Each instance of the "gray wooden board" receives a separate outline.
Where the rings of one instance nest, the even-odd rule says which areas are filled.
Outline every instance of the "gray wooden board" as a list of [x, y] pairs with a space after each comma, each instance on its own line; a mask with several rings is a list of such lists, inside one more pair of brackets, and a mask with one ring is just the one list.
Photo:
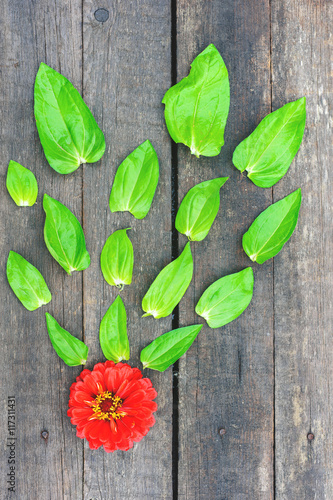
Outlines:
[[[164, 0], [146, 0], [114, 2], [110, 1], [103, 4], [109, 12], [109, 19], [104, 23], [97, 22], [93, 14], [99, 6], [99, 2], [85, 0], [84, 5], [84, 29], [83, 36], [84, 58], [83, 66], [84, 98], [93, 111], [105, 133], [107, 148], [100, 165], [84, 167], [84, 228], [93, 256], [91, 266], [84, 274], [84, 326], [85, 340], [91, 346], [90, 365], [102, 358], [98, 338], [99, 325], [102, 317], [118, 292], [103, 280], [99, 263], [101, 249], [108, 236], [117, 229], [132, 227], [128, 234], [134, 246], [134, 267], [133, 282], [121, 292], [128, 315], [128, 330], [131, 349], [131, 364], [139, 367], [139, 351], [157, 336], [171, 329], [171, 318], [160, 319], [142, 318], [141, 299], [156, 275], [171, 259], [171, 180], [170, 141], [165, 129], [161, 101], [164, 93], [170, 85], [170, 37], [171, 29], [170, 3]], [[144, 440], [131, 451], [107, 455], [103, 450], [91, 451], [85, 446], [84, 499], [172, 499], [171, 459], [172, 439], [172, 371], [161, 374], [147, 370], [146, 374], [150, 376], [158, 391], [156, 424]], [[149, 137], [159, 157], [160, 173], [159, 185], [150, 212], [144, 220], [137, 220], [128, 213], [111, 213], [108, 206], [110, 191], [117, 167], [132, 150]]]
[[[82, 494], [82, 468], [83, 444], [77, 439], [66, 415], [68, 402], [69, 386], [81, 368], [68, 368], [57, 356], [48, 338], [45, 321], [45, 311], [49, 311], [63, 326], [80, 338], [82, 331], [82, 274], [67, 276], [63, 269], [55, 262], [45, 247], [43, 236], [44, 215], [42, 199], [44, 191], [64, 203], [81, 219], [82, 211], [82, 170], [66, 178], [57, 174], [49, 167], [42, 151], [37, 132], [33, 112], [33, 85], [39, 63], [43, 61], [60, 71], [81, 90], [81, 2], [77, 0], [67, 1], [60, 4], [46, 1], [24, 2], [15, 0], [1, 3], [1, 138], [0, 142], [1, 160], [1, 249], [0, 253], [1, 321], [1, 451], [0, 498], [35, 499], [78, 499]], [[32, 313], [24, 309], [8, 285], [5, 272], [8, 253], [11, 249], [19, 252], [42, 272], [53, 295], [52, 303]], [[17, 207], [6, 190], [5, 181], [8, 163], [12, 158], [32, 170], [36, 175], [39, 185], [37, 204], [30, 208]], [[16, 494], [8, 496], [6, 480], [9, 471], [7, 439], [7, 396], [16, 396]], [[44, 429], [50, 434], [46, 441], [40, 437]]]
[[[272, 2], [272, 92], [274, 109], [289, 101], [305, 95], [307, 99], [307, 123], [305, 135], [301, 148], [287, 175], [274, 188], [274, 200], [277, 200], [301, 186], [302, 191], [302, 203], [298, 225], [291, 240], [274, 260], [276, 383], [276, 498], [280, 500], [299, 499], [332, 499], [333, 495], [332, 378], [333, 373], [332, 300], [332, 154], [332, 25], [333, 17], [332, 2], [324, 1], [319, 2], [290, 0]], [[313, 440], [306, 439], [309, 432], [315, 436]]]
[[[253, 265], [255, 280], [253, 300], [249, 307], [238, 319], [222, 328], [212, 330], [206, 324], [201, 331], [196, 342], [180, 362], [179, 385], [179, 499], [268, 499], [273, 497], [273, 304], [272, 261], [263, 266]], [[179, 201], [183, 198], [188, 189], [199, 182], [221, 176], [229, 176], [227, 183], [222, 187], [220, 211], [210, 232], [204, 241], [191, 244], [195, 263], [194, 279], [180, 306], [180, 325], [202, 322], [193, 310], [201, 294], [210, 284], [220, 277], [240, 270], [252, 264], [241, 248], [241, 237], [255, 217], [271, 203], [271, 191], [258, 188], [234, 168], [231, 160], [233, 150], [240, 141], [245, 138], [271, 109], [270, 94], [270, 14], [268, 1], [251, 2], [245, 1], [178, 2], [177, 37], [178, 80], [188, 74], [190, 61], [210, 43], [214, 43], [222, 55], [229, 71], [231, 88], [231, 103], [225, 138], [225, 144], [219, 157], [195, 159], [184, 146], [179, 146]], [[221, 437], [218, 430], [223, 427], [227, 432]], [[180, 239], [180, 250], [185, 242], [183, 235]]]
[[[20, 2], [2, 2], [1, 38], [1, 88], [0, 283], [1, 291], [0, 334], [1, 356], [0, 415], [1, 451], [0, 498], [98, 500], [177, 498], [172, 492], [172, 373], [147, 372], [158, 391], [157, 423], [147, 437], [131, 451], [106, 454], [101, 450], [92, 452], [77, 436], [66, 415], [69, 387], [81, 369], [67, 367], [56, 355], [48, 339], [44, 311], [49, 311], [65, 328], [86, 341], [90, 349], [88, 368], [103, 359], [98, 340], [99, 322], [117, 293], [103, 281], [99, 265], [100, 251], [109, 233], [128, 226], [135, 253], [134, 283], [122, 292], [128, 315], [132, 366], [138, 365], [140, 350], [159, 334], [171, 329], [171, 319], [141, 319], [141, 300], [151, 281], [171, 257], [171, 143], [164, 124], [161, 100], [171, 81], [171, 8], [176, 2], [145, 0], [115, 2], [83, 0]], [[203, 328], [196, 342], [179, 363], [179, 443], [178, 496], [183, 499], [329, 499], [333, 498], [332, 459], [332, 310], [329, 306], [332, 277], [332, 245], [329, 177], [330, 145], [329, 57], [332, 5], [329, 1], [261, 0], [257, 2], [212, 0], [206, 2], [177, 0], [177, 78], [187, 76], [191, 60], [212, 41], [221, 52], [229, 70], [231, 85], [231, 105], [224, 148], [218, 158], [192, 158], [184, 146], [178, 146], [179, 201], [194, 184], [218, 176], [231, 176], [221, 190], [221, 208], [210, 234], [203, 242], [192, 243], [196, 275], [178, 310], [180, 326], [202, 321], [193, 310], [204, 288], [221, 276], [252, 265], [256, 277], [252, 304], [236, 321], [220, 329]], [[41, 148], [33, 116], [33, 82], [41, 60], [63, 73], [81, 92], [105, 132], [107, 148], [101, 163], [84, 166], [68, 177], [56, 174], [48, 165]], [[272, 190], [258, 189], [232, 166], [231, 158], [234, 148], [268, 112], [302, 95], [307, 95], [307, 127], [303, 145], [287, 176]], [[160, 158], [160, 183], [148, 218], [138, 222], [129, 214], [110, 214], [108, 199], [116, 168], [129, 152], [149, 137]], [[252, 221], [270, 203], [279, 199], [298, 187], [302, 187], [303, 199], [299, 223], [294, 235], [277, 257], [261, 266], [251, 264], [241, 248], [241, 236]], [[48, 253], [44, 243], [42, 197], [44, 191], [61, 201], [82, 220], [92, 261], [89, 270], [68, 277]], [[53, 295], [52, 303], [34, 312], [27, 312], [11, 292], [4, 273], [9, 249], [16, 250], [42, 271]], [[40, 188], [36, 206], [29, 208], [17, 208], [4, 187], [9, 159], [20, 162], [35, 172]], [[7, 496], [7, 397], [16, 396], [16, 494]], [[106, 22], [98, 22], [93, 13], [101, 6], [110, 12]], [[179, 252], [184, 248], [185, 237], [179, 236]], [[49, 432], [47, 441], [40, 437], [43, 429]], [[312, 442], [306, 438], [309, 432], [315, 434]]]

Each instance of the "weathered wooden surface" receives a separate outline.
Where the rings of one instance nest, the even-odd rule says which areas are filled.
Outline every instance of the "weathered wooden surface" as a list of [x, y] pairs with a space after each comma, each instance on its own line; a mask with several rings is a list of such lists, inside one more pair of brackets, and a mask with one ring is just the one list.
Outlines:
[[[274, 303], [276, 387], [276, 497], [281, 500], [298, 499], [333, 499], [333, 441], [332, 426], [333, 376], [332, 307], [332, 211], [332, 107], [332, 2], [278, 1], [272, 3], [272, 93], [274, 110], [285, 102], [307, 95], [307, 125], [302, 147], [287, 175], [274, 188], [274, 201], [299, 187], [302, 187], [302, 204], [298, 225], [292, 239], [282, 252], [274, 259]], [[314, 440], [307, 440], [308, 433], [314, 434]]]
[[[127, 312], [132, 366], [139, 366], [139, 351], [157, 336], [171, 329], [171, 319], [156, 320], [142, 317], [141, 300], [150, 284], [158, 273], [171, 259], [171, 183], [170, 140], [165, 130], [161, 100], [170, 83], [170, 3], [164, 0], [148, 0], [113, 2], [103, 2], [111, 15], [106, 23], [98, 23], [93, 14], [99, 6], [98, 1], [86, 0], [84, 4], [83, 63], [84, 98], [97, 117], [105, 134], [107, 149], [100, 166], [88, 166], [84, 168], [83, 191], [84, 228], [87, 237], [87, 242], [93, 253], [92, 264], [84, 274], [84, 338], [91, 347], [90, 364], [103, 358], [98, 341], [99, 324], [107, 309], [118, 293], [104, 281], [100, 268], [100, 252], [107, 238], [114, 230], [132, 227], [128, 234], [134, 246], [134, 265], [133, 282], [121, 292]], [[84, 499], [172, 499], [171, 459], [172, 455], [172, 371], [163, 374], [149, 373], [158, 391], [159, 408], [156, 415], [156, 424], [145, 439], [130, 452], [119, 452], [107, 455], [103, 450], [92, 451], [85, 447], [84, 481]], [[150, 139], [159, 157], [160, 171], [159, 185], [150, 212], [144, 220], [137, 220], [128, 213], [111, 214], [108, 205], [111, 188], [117, 167], [129, 153], [146, 139]]]
[[[81, 90], [81, 1], [69, 0], [61, 9], [58, 3], [13, 1], [2, 2], [1, 17], [1, 138], [0, 142], [1, 160], [1, 249], [0, 253], [1, 265], [0, 281], [1, 295], [1, 452], [0, 497], [7, 499], [8, 450], [6, 446], [7, 430], [7, 397], [14, 395], [16, 399], [16, 493], [12, 498], [27, 499], [77, 499], [82, 493], [82, 476], [83, 445], [76, 437], [66, 415], [69, 384], [81, 370], [68, 367], [55, 355], [46, 330], [45, 315], [46, 309], [66, 328], [79, 337], [82, 331], [82, 272], [69, 277], [47, 252], [43, 237], [44, 213], [42, 206], [42, 194], [46, 192], [68, 206], [80, 219], [82, 215], [82, 170], [68, 177], [56, 174], [49, 166], [42, 151], [37, 132], [33, 112], [33, 86], [39, 63], [43, 61], [60, 71]], [[11, 249], [20, 253], [41, 271], [50, 287], [53, 298], [49, 305], [33, 312], [26, 311], [9, 288], [5, 272], [8, 253]], [[8, 163], [12, 158], [33, 170], [40, 186], [37, 204], [30, 208], [17, 207], [6, 191], [5, 180]], [[47, 430], [49, 434], [47, 441], [41, 438], [42, 430]]]
[[[68, 0], [24, 2], [2, 1], [0, 109], [1, 126], [0, 245], [0, 347], [1, 351], [0, 378], [0, 498], [26, 500], [208, 499], [213, 500], [283, 499], [324, 500], [333, 498], [332, 385], [332, 313], [329, 307], [332, 278], [332, 245], [329, 176], [330, 155], [330, 30], [333, 6], [330, 1], [292, 0], [226, 1], [145, 0], [125, 1]], [[103, 281], [99, 265], [100, 251], [108, 235], [118, 228], [133, 227], [129, 234], [135, 249], [134, 283], [121, 293], [127, 309], [132, 365], [138, 365], [139, 350], [155, 337], [171, 328], [171, 319], [141, 319], [141, 298], [156, 274], [172, 257], [171, 199], [173, 174], [178, 167], [178, 201], [194, 184], [218, 176], [230, 176], [221, 189], [221, 210], [207, 239], [192, 245], [196, 275], [179, 308], [179, 325], [201, 322], [192, 311], [203, 290], [217, 278], [252, 264], [241, 249], [241, 236], [255, 217], [272, 202], [302, 186], [303, 197], [300, 219], [294, 236], [277, 257], [261, 266], [254, 264], [255, 286], [253, 301], [245, 313], [229, 325], [213, 331], [205, 326], [194, 345], [179, 363], [179, 373], [149, 373], [159, 393], [157, 423], [145, 439], [131, 451], [111, 454], [92, 450], [76, 437], [67, 415], [68, 388], [81, 368], [70, 368], [57, 358], [49, 341], [45, 324], [46, 309], [66, 328], [90, 346], [89, 367], [103, 358], [98, 344], [98, 323], [117, 293]], [[172, 79], [186, 77], [192, 59], [212, 41], [220, 51], [228, 67], [231, 85], [231, 104], [224, 145], [220, 157], [192, 159], [184, 146], [173, 148], [164, 124], [162, 98]], [[41, 60], [65, 74], [81, 92], [105, 134], [108, 149], [100, 163], [84, 166], [68, 177], [57, 174], [48, 166], [41, 148], [33, 116], [33, 82]], [[258, 189], [232, 166], [231, 158], [234, 148], [268, 112], [301, 95], [307, 95], [307, 129], [301, 149], [288, 174], [271, 190]], [[127, 214], [110, 214], [108, 200], [116, 167], [144, 139], [150, 138], [160, 158], [160, 183], [149, 216], [140, 222]], [[66, 204], [82, 221], [92, 262], [86, 271], [68, 277], [48, 253], [44, 243], [42, 197], [44, 191]], [[16, 250], [41, 270], [54, 295], [51, 304], [30, 313], [21, 306], [6, 282], [5, 267], [9, 249]], [[9, 159], [21, 162], [36, 174], [39, 185], [38, 204], [30, 208], [17, 208], [5, 189], [5, 178]], [[7, 495], [7, 397], [16, 396], [16, 494]], [[109, 17], [100, 23], [93, 15], [98, 8], [107, 9]], [[179, 234], [179, 252], [184, 248], [185, 238]], [[48, 430], [48, 440], [41, 439], [42, 430]]]
[[[222, 328], [214, 330], [205, 325], [201, 331], [195, 344], [180, 362], [179, 385], [179, 436], [180, 446], [179, 469], [179, 499], [268, 499], [273, 497], [273, 307], [272, 261], [263, 266], [254, 266], [255, 284], [253, 300], [249, 307], [238, 319]], [[188, 189], [199, 182], [221, 176], [230, 176], [220, 193], [221, 201], [220, 212], [207, 238], [203, 242], [192, 243], [195, 265], [194, 281], [180, 305], [180, 325], [191, 324], [201, 320], [193, 311], [203, 291], [218, 278], [240, 270], [252, 264], [243, 251], [241, 245], [241, 237], [255, 217], [271, 203], [271, 192], [256, 187], [233, 167], [231, 160], [235, 146], [250, 133], [262, 117], [270, 111], [270, 73], [269, 2], [265, 0], [258, 2], [200, 2], [178, 2], [177, 42], [178, 80], [189, 72], [189, 62], [211, 42], [220, 50], [229, 71], [231, 90], [231, 104], [224, 144], [220, 156], [213, 158], [191, 158], [185, 148], [179, 145], [179, 200], [183, 198]], [[222, 436], [218, 433], [222, 427], [227, 432]], [[180, 237], [180, 249], [184, 244], [184, 238]]]

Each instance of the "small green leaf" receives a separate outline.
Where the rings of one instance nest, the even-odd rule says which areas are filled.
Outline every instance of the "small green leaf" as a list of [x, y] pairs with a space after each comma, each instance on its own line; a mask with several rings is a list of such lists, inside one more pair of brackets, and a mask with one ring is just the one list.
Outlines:
[[48, 313], [46, 313], [46, 320], [49, 337], [54, 348], [59, 357], [69, 366], [74, 366], [83, 365], [86, 363], [88, 354], [88, 347], [80, 340], [61, 327], [55, 319]]
[[11, 160], [8, 167], [6, 183], [7, 188], [10, 195], [14, 201], [18, 206], [32, 206], [36, 201], [38, 193], [38, 184], [35, 175], [28, 169], [16, 162]]
[[193, 272], [193, 261], [190, 247], [190, 243], [187, 243], [183, 251], [179, 257], [165, 267], [158, 275], [147, 292], [142, 301], [142, 308], [145, 312], [144, 317], [152, 315], [155, 318], [165, 317], [169, 315], [180, 301], [187, 289], [191, 281]]
[[290, 238], [296, 226], [301, 203], [301, 189], [298, 189], [281, 200], [271, 205], [258, 216], [244, 235], [242, 241], [244, 250], [251, 260], [260, 264], [273, 257], [281, 250], [283, 246]]
[[86, 269], [90, 264], [90, 256], [86, 249], [85, 239], [82, 227], [77, 219], [69, 209], [61, 203], [44, 193], [43, 206], [46, 216], [44, 231], [44, 237], [47, 248], [53, 257], [64, 269], [70, 276], [73, 271], [80, 271]]
[[205, 319], [211, 328], [216, 328], [221, 327], [229, 323], [235, 319], [247, 308], [251, 301], [253, 293], [253, 285], [254, 281], [252, 268], [248, 267], [240, 272], [223, 277], [215, 282], [207, 288], [200, 298], [195, 309], [196, 313]]
[[87, 107], [79, 93], [69, 81], [63, 76], [42, 62], [36, 77], [34, 93], [34, 109], [37, 128], [46, 158], [53, 169], [62, 174], [68, 174], [74, 171], [83, 163], [92, 163], [97, 161], [103, 156], [105, 149], [105, 143], [104, 136], [88, 107]]
[[111, 193], [109, 203], [111, 212], [128, 211], [137, 219], [143, 219], [149, 211], [158, 182], [159, 174], [159, 167], [157, 154], [149, 140], [147, 140], [134, 150], [120, 165], [116, 173]]
[[191, 70], [189, 75], [167, 91], [162, 101], [165, 105], [165, 120], [170, 135], [176, 143], [182, 143], [188, 146], [193, 154], [198, 157], [201, 155], [210, 157], [218, 155], [224, 143], [224, 131], [229, 111], [230, 95], [228, 72], [223, 59], [214, 45], [210, 44], [203, 52], [196, 57], [191, 66]]
[[240, 143], [235, 150], [233, 156], [233, 162], [237, 169], [242, 172], [246, 170], [249, 177], [255, 185], [264, 188], [270, 187], [277, 183], [287, 172], [291, 163], [299, 149], [303, 137], [306, 118], [306, 98], [304, 97], [296, 101], [288, 103], [264, 118], [250, 136]]
[[129, 285], [132, 281], [133, 264], [134, 262], [133, 247], [131, 242], [127, 235], [128, 229], [118, 230], [109, 236], [101, 252], [101, 268], [104, 278], [109, 285], [122, 289], [124, 285]]
[[120, 296], [117, 297], [108, 309], [101, 322], [100, 327], [99, 336], [101, 348], [106, 359], [111, 360], [117, 363], [123, 360], [128, 360], [130, 356], [130, 350], [127, 332], [127, 318], [124, 304]]
[[200, 331], [203, 325], [193, 325], [170, 331], [156, 338], [154, 341], [141, 351], [140, 358], [144, 368], [148, 368], [162, 372], [177, 361], [190, 347]]
[[181, 233], [186, 235], [190, 241], [201, 241], [206, 237], [214, 221], [219, 209], [220, 201], [220, 197], [219, 190], [228, 179], [228, 177], [222, 177], [203, 182], [198, 184], [188, 191], [181, 204], [178, 211], [175, 222], [176, 229]]
[[51, 301], [52, 297], [50, 292], [43, 277], [36, 267], [31, 264], [19, 254], [10, 250], [7, 262], [7, 279], [13, 291], [24, 307], [30, 311], [32, 311]]

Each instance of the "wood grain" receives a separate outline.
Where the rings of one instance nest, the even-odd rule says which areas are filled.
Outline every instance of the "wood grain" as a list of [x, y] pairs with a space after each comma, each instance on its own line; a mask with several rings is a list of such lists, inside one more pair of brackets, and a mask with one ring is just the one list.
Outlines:
[[[6, 396], [16, 395], [16, 494], [9, 497], [20, 499], [78, 499], [82, 494], [82, 473], [83, 447], [66, 415], [70, 385], [81, 368], [69, 368], [58, 358], [49, 340], [45, 322], [45, 311], [49, 311], [65, 328], [80, 338], [82, 329], [82, 272], [71, 277], [56, 263], [46, 249], [43, 237], [44, 214], [42, 205], [44, 191], [68, 206], [80, 219], [82, 214], [81, 171], [67, 177], [57, 174], [49, 166], [41, 149], [33, 113], [33, 86], [39, 63], [43, 61], [62, 73], [81, 90], [81, 2], [77, 0], [24, 2], [14, 1], [2, 3], [1, 50], [1, 138], [0, 143], [1, 165], [1, 241], [0, 246], [1, 271], [0, 275], [1, 299], [1, 405], [1, 457], [0, 498], [8, 498], [6, 480], [8, 451], [4, 445], [7, 434]], [[7, 256], [10, 249], [18, 251], [42, 272], [53, 295], [52, 303], [34, 312], [27, 312], [10, 289], [5, 274]], [[37, 204], [30, 208], [17, 207], [4, 187], [8, 163], [12, 158], [35, 172], [39, 186]], [[50, 434], [46, 441], [40, 437], [44, 429]]]
[[[84, 98], [93, 111], [105, 134], [107, 146], [106, 152], [99, 166], [86, 166], [84, 170], [84, 227], [93, 256], [91, 265], [84, 276], [84, 319], [85, 339], [90, 347], [90, 366], [103, 358], [100, 350], [98, 336], [100, 321], [118, 292], [104, 281], [99, 264], [100, 252], [108, 236], [117, 229], [131, 227], [128, 235], [134, 246], [134, 266], [133, 281], [121, 294], [128, 314], [128, 330], [131, 349], [130, 365], [139, 366], [139, 351], [157, 336], [171, 329], [171, 317], [156, 321], [152, 318], [142, 318], [141, 299], [157, 274], [171, 259], [171, 187], [170, 142], [165, 130], [161, 100], [170, 83], [170, 37], [171, 29], [170, 3], [164, 0], [145, 0], [114, 2], [104, 2], [103, 7], [109, 11], [109, 19], [104, 23], [97, 22], [93, 14], [99, 6], [99, 2], [84, 0], [84, 34], [83, 38], [84, 56]], [[172, 371], [162, 373], [147, 371], [158, 391], [156, 423], [145, 439], [131, 450], [107, 455], [103, 450], [91, 451], [85, 446], [84, 499], [172, 499], [171, 458], [172, 436]], [[112, 184], [117, 167], [130, 152], [149, 137], [160, 161], [160, 180], [150, 212], [144, 220], [137, 220], [128, 213], [111, 214], [108, 204]]]
[[[205, 325], [195, 343], [180, 362], [179, 381], [179, 499], [273, 499], [273, 309], [272, 261], [262, 266], [254, 266], [255, 284], [253, 300], [248, 309], [238, 319], [222, 328], [212, 330]], [[264, 0], [259, 2], [233, 1], [188, 2], [178, 1], [177, 38], [177, 57], [178, 81], [188, 74], [190, 62], [210, 43], [214, 43], [222, 55], [229, 71], [231, 90], [231, 104], [224, 145], [219, 157], [195, 159], [184, 146], [179, 146], [178, 166], [179, 172], [179, 201], [183, 198], [188, 189], [199, 182], [220, 176], [230, 176], [221, 190], [221, 209], [213, 226], [205, 241], [192, 244], [195, 266], [193, 282], [180, 305], [180, 326], [200, 322], [201, 318], [195, 315], [194, 308], [203, 291], [214, 281], [224, 275], [240, 270], [252, 264], [241, 248], [241, 237], [255, 217], [271, 203], [271, 192], [256, 187], [233, 167], [231, 160], [233, 151], [237, 144], [246, 137], [270, 110], [270, 23], [269, 2]], [[180, 251], [186, 240], [180, 236]], [[219, 436], [221, 427], [227, 432]]]
[[[332, 40], [331, 28], [333, 19], [332, 2], [321, 1], [279, 0], [272, 3], [272, 81], [273, 109], [277, 108], [287, 102], [305, 95], [307, 99], [307, 125], [302, 145], [288, 173], [274, 188], [274, 200], [278, 200], [298, 187], [302, 188], [302, 203], [298, 225], [290, 241], [274, 260], [274, 296], [276, 348], [276, 499], [287, 500], [291, 498], [304, 499], [333, 499], [332, 376], [332, 356], [333, 352], [332, 329], [332, 209], [331, 180], [332, 136], [330, 127], [332, 112]], [[308, 433], [314, 434], [314, 440], [307, 440]]]
[[[333, 498], [332, 377], [332, 228], [330, 160], [333, 154], [331, 140], [331, 47], [332, 3], [326, 0], [257, 0], [206, 0], [118, 0], [66, 0], [22, 2], [2, 2], [0, 49], [1, 56], [0, 109], [1, 136], [0, 231], [0, 344], [1, 348], [0, 383], [0, 498], [26, 500], [149, 500], [153, 499], [212, 500], [308, 500]], [[135, 253], [134, 282], [121, 293], [127, 310], [132, 366], [139, 366], [139, 351], [158, 335], [171, 329], [171, 319], [142, 318], [141, 299], [158, 272], [171, 260], [172, 246], [171, 202], [172, 144], [165, 127], [161, 100], [176, 72], [178, 81], [188, 74], [191, 62], [210, 42], [216, 45], [228, 66], [231, 86], [231, 104], [222, 154], [214, 158], [192, 158], [188, 149], [178, 145], [174, 171], [178, 164], [178, 203], [194, 184], [219, 176], [230, 176], [221, 190], [221, 210], [206, 240], [191, 244], [195, 265], [194, 279], [179, 307], [179, 326], [203, 322], [193, 311], [201, 293], [217, 278], [252, 265], [255, 275], [254, 300], [240, 318], [220, 329], [203, 328], [192, 347], [179, 363], [178, 385], [173, 393], [172, 369], [161, 374], [147, 371], [159, 394], [156, 424], [147, 437], [130, 451], [107, 454], [102, 450], [93, 451], [77, 438], [67, 415], [69, 387], [82, 368], [68, 368], [56, 355], [48, 339], [44, 311], [49, 311], [65, 328], [89, 345], [89, 368], [102, 359], [98, 336], [100, 320], [118, 293], [103, 280], [98, 259], [105, 240], [114, 230], [129, 227]], [[78, 88], [105, 133], [107, 150], [101, 162], [85, 166], [68, 176], [60, 176], [49, 167], [41, 148], [33, 114], [33, 83], [41, 60], [66, 76]], [[307, 126], [302, 146], [287, 175], [271, 190], [256, 187], [232, 166], [232, 152], [268, 112], [306, 94], [307, 98]], [[111, 214], [107, 203], [117, 166], [135, 147], [149, 137], [160, 159], [160, 181], [149, 215], [140, 222], [127, 213]], [[299, 221], [295, 233], [276, 258], [261, 265], [252, 264], [241, 248], [241, 237], [259, 212], [301, 186], [303, 198]], [[86, 271], [68, 276], [52, 258], [44, 245], [42, 197], [45, 191], [69, 207], [82, 222], [92, 263]], [[17, 250], [43, 273], [53, 295], [51, 303], [35, 312], [26, 311], [9, 288], [5, 271], [8, 251]], [[40, 187], [36, 206], [17, 208], [4, 187], [8, 163], [11, 158], [34, 171]], [[7, 397], [16, 396], [16, 494], [7, 496]], [[108, 14], [103, 22], [95, 12], [102, 7]], [[179, 252], [184, 248], [186, 238], [179, 234]], [[43, 430], [48, 432], [47, 440], [40, 437]]]

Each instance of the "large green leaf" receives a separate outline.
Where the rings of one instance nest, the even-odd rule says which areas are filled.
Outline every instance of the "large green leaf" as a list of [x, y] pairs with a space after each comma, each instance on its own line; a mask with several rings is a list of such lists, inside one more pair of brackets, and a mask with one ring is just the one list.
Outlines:
[[127, 318], [124, 304], [120, 296], [117, 297], [108, 309], [101, 322], [99, 334], [100, 344], [104, 355], [108, 360], [112, 360], [115, 362], [119, 362], [123, 360], [128, 360], [130, 356], [130, 350], [127, 332]]
[[271, 205], [258, 216], [252, 224], [247, 232], [243, 236], [243, 248], [251, 260], [260, 264], [273, 257], [281, 250], [283, 246], [290, 238], [296, 226], [301, 203], [301, 189], [298, 189], [281, 200]]
[[159, 167], [157, 154], [149, 140], [146, 141], [135, 149], [121, 164], [117, 170], [111, 192], [109, 204], [111, 212], [128, 211], [138, 219], [143, 219], [147, 214], [150, 208], [158, 182], [159, 174]]
[[162, 372], [177, 361], [190, 347], [200, 331], [203, 325], [193, 325], [170, 331], [156, 338], [154, 341], [141, 351], [140, 358], [144, 368], [148, 368]]
[[127, 235], [128, 229], [118, 230], [109, 236], [101, 252], [101, 268], [104, 278], [109, 285], [122, 289], [124, 285], [129, 285], [132, 281], [132, 277], [134, 258], [132, 243]]
[[61, 327], [55, 319], [48, 313], [46, 313], [46, 320], [49, 337], [54, 348], [59, 357], [69, 366], [74, 366], [83, 365], [86, 363], [88, 354], [88, 347], [80, 340]]
[[191, 66], [191, 70], [189, 75], [167, 91], [162, 101], [165, 105], [165, 119], [168, 130], [173, 140], [177, 143], [182, 143], [188, 146], [193, 154], [197, 156], [215, 156], [219, 154], [224, 142], [224, 131], [229, 111], [230, 95], [228, 72], [223, 60], [215, 46], [211, 43], [203, 52], [196, 57]]
[[227, 181], [228, 177], [222, 177], [203, 182], [198, 184], [188, 191], [181, 204], [178, 211], [175, 222], [176, 229], [181, 233], [186, 235], [190, 241], [201, 241], [206, 237], [214, 221], [219, 209], [220, 201], [220, 196], [219, 192], [224, 183]]
[[52, 297], [50, 292], [43, 277], [36, 267], [31, 264], [19, 254], [10, 250], [7, 262], [7, 275], [8, 281], [14, 293], [28, 311], [32, 311], [50, 302]]
[[86, 269], [90, 264], [90, 256], [86, 249], [85, 239], [83, 231], [79, 222], [72, 212], [64, 205], [46, 194], [44, 194], [43, 205], [46, 215], [44, 230], [44, 237], [47, 248], [56, 261], [61, 265], [69, 275], [74, 271], [80, 271]]
[[35, 105], [34, 109], [37, 127], [46, 158], [53, 169], [62, 174], [68, 174], [74, 171], [83, 163], [92, 163], [97, 161], [103, 156], [105, 149], [105, 143], [104, 136], [88, 107], [87, 107], [79, 93], [69, 81], [63, 76], [42, 62], [36, 77], [34, 95]]
[[190, 247], [190, 243], [187, 243], [183, 251], [179, 257], [165, 267], [158, 275], [147, 292], [142, 301], [142, 307], [145, 312], [144, 316], [149, 316], [151, 315], [155, 318], [165, 317], [169, 315], [180, 301], [187, 289], [191, 281], [193, 272], [193, 261]]
[[11, 160], [9, 164], [7, 173], [6, 184], [8, 191], [17, 206], [32, 206], [36, 202], [38, 191], [37, 181], [35, 175], [28, 169], [16, 162]]
[[217, 328], [227, 324], [235, 319], [247, 308], [251, 301], [253, 293], [253, 285], [254, 281], [252, 268], [248, 267], [240, 272], [223, 277], [215, 282], [207, 288], [200, 298], [195, 309], [196, 313], [205, 319], [211, 328]]
[[278, 182], [286, 173], [301, 144], [304, 132], [306, 117], [306, 98], [304, 97], [296, 101], [288, 103], [279, 109], [268, 115], [262, 120], [252, 134], [239, 144], [235, 150], [233, 156], [233, 163], [242, 173], [245, 169], [248, 173], [248, 176], [254, 184], [260, 187], [267, 188], [272, 186]]

